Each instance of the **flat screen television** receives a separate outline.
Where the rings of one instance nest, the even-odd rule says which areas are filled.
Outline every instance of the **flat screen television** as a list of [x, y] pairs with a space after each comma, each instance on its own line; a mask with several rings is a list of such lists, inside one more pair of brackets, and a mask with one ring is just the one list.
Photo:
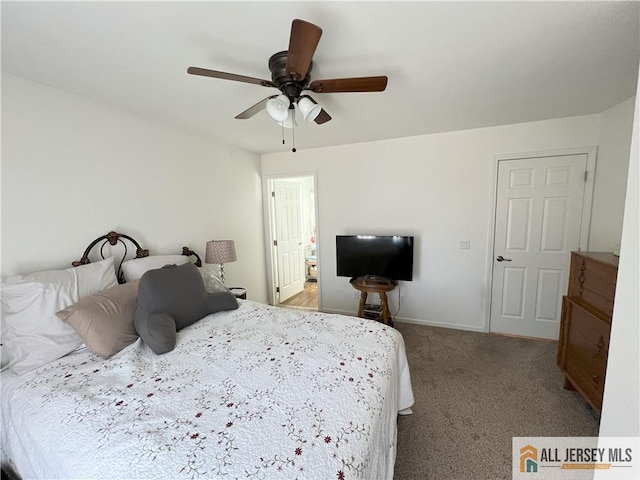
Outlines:
[[413, 274], [413, 252], [414, 236], [383, 236], [361, 235], [337, 235], [336, 240], [337, 275], [347, 277], [360, 277], [367, 276], [395, 280], [411, 281]]

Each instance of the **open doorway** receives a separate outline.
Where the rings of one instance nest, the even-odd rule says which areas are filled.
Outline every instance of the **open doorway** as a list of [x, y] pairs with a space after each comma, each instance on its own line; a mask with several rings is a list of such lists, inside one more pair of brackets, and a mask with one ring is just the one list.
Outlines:
[[319, 309], [318, 281], [320, 273], [318, 265], [315, 174], [294, 176], [274, 176], [266, 179], [267, 210], [266, 215], [268, 251], [267, 255], [269, 278], [270, 303], [279, 306], [315, 310]]

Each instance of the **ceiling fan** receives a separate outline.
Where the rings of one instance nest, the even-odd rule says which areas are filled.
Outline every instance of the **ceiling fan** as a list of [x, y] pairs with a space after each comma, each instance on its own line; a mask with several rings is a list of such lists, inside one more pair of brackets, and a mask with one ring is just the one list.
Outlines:
[[237, 115], [235, 119], [248, 119], [266, 108], [270, 116], [284, 127], [292, 128], [295, 124], [295, 112], [296, 106], [305, 121], [321, 124], [331, 121], [331, 116], [312, 98], [302, 92], [309, 91], [316, 93], [366, 92], [377, 92], [384, 91], [388, 80], [386, 76], [358, 77], [311, 81], [310, 74], [312, 67], [312, 59], [322, 34], [322, 29], [314, 24], [295, 18], [292, 23], [288, 50], [279, 52], [271, 56], [268, 63], [272, 81], [262, 79], [191, 66], [186, 70], [189, 74], [242, 82], [279, 89], [281, 93], [269, 96]]

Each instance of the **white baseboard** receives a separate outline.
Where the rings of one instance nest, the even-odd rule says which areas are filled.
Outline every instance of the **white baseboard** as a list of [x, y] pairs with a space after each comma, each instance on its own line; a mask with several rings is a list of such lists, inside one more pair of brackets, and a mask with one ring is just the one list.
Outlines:
[[398, 323], [405, 323], [422, 325], [442, 328], [446, 328], [467, 331], [471, 331], [483, 333], [487, 333], [483, 327], [479, 326], [460, 324], [454, 324], [420, 319], [416, 319], [397, 317], [393, 320]]
[[[436, 327], [478, 332], [482, 333], [486, 333], [485, 329], [481, 326], [461, 324], [454, 324], [429, 320], [400, 317], [395, 317], [394, 320], [396, 322], [414, 324]], [[357, 311], [349, 311], [330, 309], [323, 309], [324, 312], [329, 313], [333, 313], [357, 317]]]
[[322, 312], [327, 313], [332, 313], [344, 315], [357, 317], [357, 312], [355, 311], [348, 311], [332, 309], [322, 309]]

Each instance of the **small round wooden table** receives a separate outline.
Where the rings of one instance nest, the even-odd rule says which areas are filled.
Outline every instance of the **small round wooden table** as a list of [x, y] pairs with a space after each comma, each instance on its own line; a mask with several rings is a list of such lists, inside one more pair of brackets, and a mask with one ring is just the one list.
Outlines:
[[[358, 316], [364, 318], [372, 318], [393, 327], [393, 319], [390, 312], [386, 293], [396, 289], [396, 283], [391, 280], [385, 280], [373, 279], [365, 277], [358, 277], [350, 279], [350, 284], [356, 289], [361, 292], [358, 312]], [[369, 293], [378, 293], [380, 298], [380, 310], [367, 310], [367, 298]]]

